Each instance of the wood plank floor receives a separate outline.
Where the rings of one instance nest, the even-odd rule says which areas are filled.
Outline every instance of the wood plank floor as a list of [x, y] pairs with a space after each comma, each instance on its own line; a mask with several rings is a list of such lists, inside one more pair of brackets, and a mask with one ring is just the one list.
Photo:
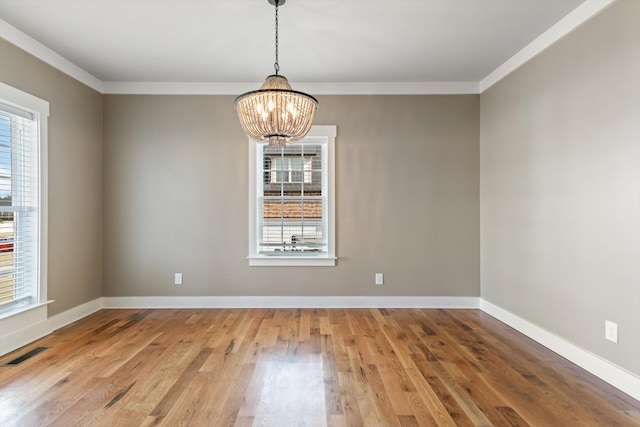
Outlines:
[[[0, 426], [243, 426], [640, 426], [640, 403], [478, 310], [371, 309], [194, 309], [186, 310], [102, 310], [0, 359]], [[51, 347], [19, 365], [6, 366], [7, 362], [38, 346]]]

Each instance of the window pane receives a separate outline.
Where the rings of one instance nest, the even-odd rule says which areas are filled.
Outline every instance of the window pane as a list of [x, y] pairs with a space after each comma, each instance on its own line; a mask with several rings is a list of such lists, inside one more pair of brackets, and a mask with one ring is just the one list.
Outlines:
[[304, 184], [308, 184], [312, 183], [312, 158], [310, 157], [305, 157], [304, 162]]
[[[271, 174], [272, 167], [271, 164], [271, 158], [266, 156], [263, 159], [263, 183], [267, 184], [268, 183], [272, 181]], [[275, 180], [275, 177], [272, 179]]]
[[13, 107], [8, 111], [4, 110], [6, 104], [0, 103], [0, 137], [0, 312], [10, 312], [21, 304], [30, 304], [37, 295], [37, 225], [38, 221], [37, 156], [37, 123], [28, 114], [16, 115]]
[[11, 186], [12, 188], [11, 179], [11, 118], [0, 113], [0, 206], [11, 206]]
[[296, 157], [290, 158], [291, 174], [291, 182], [298, 182], [296, 183], [302, 182], [303, 176], [303, 171], [304, 163], [302, 157]]
[[[332, 198], [328, 191], [333, 185], [332, 177], [328, 176], [328, 164], [333, 158], [333, 144], [335, 135], [315, 135], [284, 147], [270, 147], [265, 144], [253, 144], [250, 149], [252, 170], [255, 184], [249, 187], [253, 192], [250, 213], [253, 225], [250, 231], [250, 265], [335, 265], [325, 261], [334, 258], [333, 243], [330, 239], [334, 236]], [[294, 259], [297, 255], [303, 257], [289, 264], [286, 258]], [[336, 131], [327, 127], [328, 134]], [[319, 262], [311, 261], [306, 261], [316, 257]], [[271, 259], [274, 263], [266, 262]]]
[[322, 221], [306, 221], [303, 225], [300, 221], [292, 220], [285, 220], [281, 221], [268, 221], [263, 224], [263, 238], [259, 245], [259, 252], [263, 254], [274, 254], [281, 253], [284, 255], [296, 255], [296, 253], [322, 253], [326, 252], [326, 242], [322, 230], [323, 230]]
[[273, 157], [272, 160], [273, 167], [272, 170], [272, 182], [277, 183], [289, 182], [289, 170], [290, 168], [289, 163], [289, 159], [284, 157]]
[[[13, 212], [0, 212], [0, 303], [14, 300], [16, 293], [14, 275], [13, 276], [15, 260], [13, 250], [14, 227], [13, 224]], [[11, 121], [9, 117], [0, 113], [0, 207], [11, 206]]]

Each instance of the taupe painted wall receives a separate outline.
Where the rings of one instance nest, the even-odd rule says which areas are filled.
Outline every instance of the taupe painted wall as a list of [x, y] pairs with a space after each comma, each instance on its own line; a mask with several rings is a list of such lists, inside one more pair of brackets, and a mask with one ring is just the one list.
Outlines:
[[[640, 375], [640, 62], [640, 1], [621, 0], [480, 96], [323, 96], [316, 124], [337, 124], [337, 268], [275, 268], [247, 267], [247, 142], [237, 123], [230, 96], [103, 96], [0, 39], [0, 80], [49, 101], [49, 297], [57, 301], [48, 308], [51, 316], [101, 296], [188, 295], [437, 295], [482, 297]], [[603, 323], [606, 318], [620, 325], [620, 345], [603, 341]], [[385, 287], [372, 284], [374, 272], [385, 272]], [[185, 273], [183, 287], [171, 285], [176, 270]]]
[[50, 103], [48, 138], [49, 147], [48, 178], [48, 232], [48, 298], [56, 301], [47, 307], [49, 315], [54, 315], [101, 296], [102, 254], [102, 95], [0, 38], [0, 81], [44, 99]]
[[[104, 96], [104, 263], [103, 286], [105, 296], [200, 295], [374, 295], [479, 296], [479, 95], [452, 96], [320, 96], [320, 108], [315, 124], [337, 124], [336, 155], [337, 211], [336, 226], [338, 265], [334, 267], [249, 267], [246, 258], [248, 254], [248, 143], [236, 119], [232, 96]], [[373, 286], [375, 272], [385, 273], [385, 286]], [[184, 273], [184, 286], [173, 286], [173, 272]]]
[[[634, 0], [621, 0], [481, 95], [481, 269], [482, 297], [636, 374], [640, 373], [640, 2]], [[619, 326], [619, 345], [604, 340], [604, 319], [617, 322]]]

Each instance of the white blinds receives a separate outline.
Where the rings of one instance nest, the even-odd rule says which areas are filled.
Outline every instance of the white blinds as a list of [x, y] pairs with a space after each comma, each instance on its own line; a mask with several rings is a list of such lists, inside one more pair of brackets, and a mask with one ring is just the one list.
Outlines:
[[27, 304], [37, 299], [38, 213], [38, 121], [32, 113], [0, 101], [0, 311], [22, 303]]

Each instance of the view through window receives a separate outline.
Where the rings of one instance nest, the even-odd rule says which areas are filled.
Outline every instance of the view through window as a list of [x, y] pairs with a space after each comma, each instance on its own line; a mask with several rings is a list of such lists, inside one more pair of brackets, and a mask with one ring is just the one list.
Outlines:
[[0, 313], [13, 310], [19, 307], [36, 303], [38, 299], [38, 241], [39, 225], [38, 162], [38, 123], [36, 114], [0, 100]]
[[323, 194], [323, 183], [325, 171], [323, 152], [326, 148], [321, 144], [304, 142], [289, 145], [281, 148], [277, 147], [261, 146], [264, 169], [263, 174], [262, 191], [258, 194], [261, 206], [262, 222], [259, 232], [259, 253], [286, 252], [289, 256], [304, 252], [309, 253], [326, 252], [327, 245], [323, 211], [326, 198]]

